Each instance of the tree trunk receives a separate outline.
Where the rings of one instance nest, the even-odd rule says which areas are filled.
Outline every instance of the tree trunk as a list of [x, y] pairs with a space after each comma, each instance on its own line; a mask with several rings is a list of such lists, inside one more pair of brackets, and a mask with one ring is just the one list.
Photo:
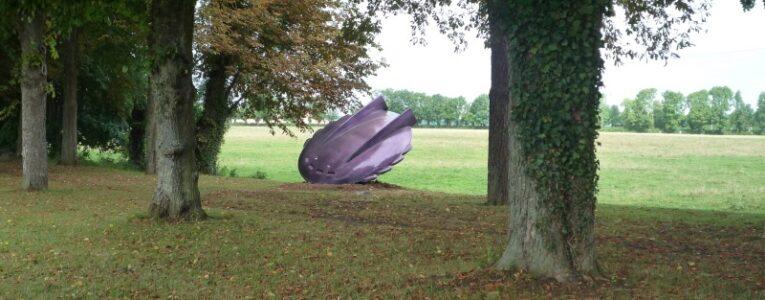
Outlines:
[[226, 56], [210, 54], [206, 57], [205, 62], [207, 79], [205, 85], [204, 108], [202, 117], [197, 121], [197, 161], [200, 172], [207, 174], [215, 175], [217, 171], [217, 161], [220, 150], [227, 127], [226, 123], [233, 112], [228, 101], [229, 95], [227, 84], [228, 78], [227, 69], [230, 61]]
[[509, 145], [510, 133], [509, 127], [510, 109], [509, 76], [506, 38], [496, 17], [496, 10], [490, 10], [491, 52], [491, 87], [489, 95], [490, 103], [489, 147], [488, 160], [488, 181], [487, 204], [492, 205], [507, 205], [510, 190], [512, 186], [509, 182], [509, 171], [510, 149]]
[[76, 163], [77, 147], [77, 103], [78, 81], [78, 55], [79, 51], [77, 30], [71, 33], [70, 38], [63, 44], [63, 59], [65, 77], [64, 82], [64, 95], [63, 114], [62, 133], [61, 156], [60, 163], [64, 165], [73, 165]]
[[18, 117], [18, 132], [16, 142], [16, 156], [18, 157], [22, 157], [23, 147], [23, 142], [22, 144], [23, 136], [23, 132], [22, 128], [23, 126], [22, 122], [23, 120], [22, 116], [22, 112], [19, 112]]
[[157, 156], [157, 142], [156, 144], [157, 138], [156, 133], [157, 129], [156, 124], [156, 104], [155, 95], [150, 81], [149, 85], [149, 89], [147, 92], [147, 98], [145, 134], [145, 172], [148, 174], [156, 174]]
[[[601, 275], [596, 259], [594, 231], [597, 175], [597, 161], [595, 155], [600, 81], [603, 64], [599, 51], [602, 44], [600, 29], [608, 2], [604, 0], [578, 0], [554, 2], [506, 2], [502, 18], [509, 29], [507, 35], [510, 93], [509, 187], [509, 207], [510, 213], [509, 242], [496, 267], [505, 270], [525, 270], [537, 276], [553, 278], [562, 282], [586, 280]], [[568, 15], [565, 19], [552, 19], [551, 15]]]
[[204, 219], [206, 215], [201, 206], [195, 158], [195, 132], [193, 111], [194, 89], [192, 78], [194, 60], [192, 54], [195, 0], [153, 0], [151, 10], [151, 28], [150, 47], [155, 56], [151, 76], [151, 88], [154, 94], [157, 149], [157, 173], [158, 185], [149, 209], [149, 214], [152, 219], [162, 219], [175, 221], [188, 220], [192, 221]]
[[37, 11], [34, 16], [21, 16], [21, 31], [19, 36], [22, 50], [21, 83], [22, 105], [22, 130], [23, 188], [28, 191], [46, 190], [48, 185], [47, 149], [45, 119], [46, 113], [46, 92], [45, 87], [47, 82], [46, 55], [45, 46], [43, 40], [44, 15], [41, 11]]
[[146, 108], [135, 105], [131, 113], [131, 118], [128, 145], [128, 157], [130, 162], [137, 166], [144, 166], [145, 161], [144, 158], [145, 133], [146, 129], [145, 124]]

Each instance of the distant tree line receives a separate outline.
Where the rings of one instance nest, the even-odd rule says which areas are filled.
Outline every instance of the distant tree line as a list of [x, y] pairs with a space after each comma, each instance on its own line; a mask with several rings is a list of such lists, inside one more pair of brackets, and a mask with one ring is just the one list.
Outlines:
[[464, 97], [448, 97], [438, 94], [433, 95], [405, 90], [400, 90], [386, 89], [379, 93], [385, 97], [390, 111], [399, 113], [403, 111], [407, 108], [411, 109], [417, 118], [419, 127], [435, 127], [488, 128], [489, 122], [489, 100], [488, 95], [484, 94], [479, 96], [471, 102], [469, 104]]
[[[740, 92], [733, 92], [728, 86], [717, 86], [707, 90], [696, 91], [686, 96], [677, 91], [666, 91], [660, 94], [657, 89], [651, 88], [643, 89], [633, 98], [624, 99], [621, 105], [608, 105], [605, 101], [601, 101], [599, 109], [601, 128], [614, 131], [708, 134], [765, 134], [765, 91], [759, 95], [756, 108], [744, 102]], [[408, 108], [412, 110], [417, 118], [419, 127], [450, 128], [489, 128], [489, 97], [485, 94], [479, 96], [470, 103], [463, 97], [449, 97], [438, 94], [433, 95], [406, 90], [387, 89], [376, 93], [385, 97], [390, 111], [399, 113]], [[236, 114], [238, 118], [258, 121], [260, 112], [245, 106]], [[323, 114], [317, 114], [311, 119], [317, 123], [335, 121], [341, 114], [333, 110]]]
[[[385, 96], [389, 111], [400, 113], [408, 108], [412, 110], [417, 119], [419, 127], [470, 128], [489, 128], [489, 98], [487, 94], [482, 94], [472, 101], [468, 103], [464, 97], [449, 97], [438, 94], [433, 95], [405, 90], [387, 89], [373, 94]], [[244, 103], [237, 108], [232, 121], [241, 121], [247, 124], [261, 125], [267, 113], [248, 103]], [[330, 109], [323, 113], [314, 113], [306, 118], [306, 122], [314, 124], [322, 124], [339, 119], [343, 114], [336, 109]]]
[[743, 101], [740, 92], [733, 92], [728, 86], [717, 86], [707, 90], [699, 90], [686, 96], [679, 92], [667, 91], [659, 95], [657, 89], [651, 88], [641, 90], [634, 98], [623, 100], [621, 111], [617, 105], [608, 106], [603, 100], [600, 105], [600, 112], [601, 128], [622, 129], [626, 131], [643, 132], [683, 133], [700, 134], [765, 134], [765, 91], [759, 95], [756, 109]]

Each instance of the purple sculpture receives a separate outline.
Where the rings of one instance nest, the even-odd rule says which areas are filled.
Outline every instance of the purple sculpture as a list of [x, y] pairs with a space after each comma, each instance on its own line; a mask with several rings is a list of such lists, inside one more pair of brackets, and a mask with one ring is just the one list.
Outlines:
[[383, 97], [378, 97], [353, 115], [348, 115], [327, 124], [324, 128], [317, 131], [312, 138], [307, 139], [298, 161], [299, 172], [306, 181], [311, 183], [334, 184], [346, 184], [372, 181], [382, 174], [391, 170], [392, 166], [403, 160], [404, 156], [411, 148], [412, 126], [416, 124], [415, 115], [408, 109], [399, 114], [387, 111], [387, 106]]

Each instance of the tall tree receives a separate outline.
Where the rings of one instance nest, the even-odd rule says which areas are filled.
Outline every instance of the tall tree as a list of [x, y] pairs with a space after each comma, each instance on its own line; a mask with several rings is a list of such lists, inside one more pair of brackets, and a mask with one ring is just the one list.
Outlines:
[[765, 134], [765, 91], [759, 94], [757, 105], [757, 109], [753, 117], [753, 131], [757, 134]]
[[334, 0], [259, 1], [212, 0], [201, 7], [199, 27], [197, 31], [205, 76], [204, 110], [198, 122], [198, 162], [202, 172], [215, 174], [216, 162], [228, 120], [242, 101], [250, 102], [249, 106], [263, 112], [263, 119], [269, 127], [280, 127], [285, 133], [292, 134], [286, 126], [288, 120], [301, 130], [309, 128], [305, 121], [309, 117], [319, 117], [329, 110], [346, 110], [357, 103], [356, 94], [369, 90], [364, 78], [374, 72], [380, 65], [369, 58], [368, 47], [377, 47], [372, 37], [380, 29], [370, 18], [359, 11], [356, 6]]
[[511, 141], [513, 133], [509, 118], [511, 114], [510, 87], [511, 77], [508, 52], [508, 40], [505, 21], [507, 8], [505, 0], [489, 0], [487, 5], [489, 26], [489, 46], [491, 50], [491, 86], [489, 94], [489, 126], [488, 159], [487, 204], [494, 205], [506, 205], [511, 197], [511, 189], [515, 188], [512, 176], [518, 174], [511, 174], [511, 163], [514, 163], [510, 152], [516, 150], [512, 148]]
[[653, 123], [652, 104], [655, 100], [657, 89], [642, 89], [637, 95], [635, 99], [625, 99], [623, 103], [624, 109], [622, 116], [625, 128], [632, 131], [645, 132], [653, 127]]
[[[575, 280], [599, 273], [595, 259], [594, 218], [597, 161], [594, 155], [600, 80], [603, 62], [600, 56], [600, 47], [605, 46], [607, 53], [618, 61], [623, 58], [642, 57], [653, 59], [666, 59], [674, 55], [674, 50], [689, 46], [691, 33], [700, 31], [700, 20], [706, 15], [707, 3], [652, 1], [620, 2], [629, 25], [625, 31], [614, 24], [615, 9], [612, 2], [604, 0], [548, 1], [462, 1], [458, 3], [480, 3], [479, 15], [472, 18], [484, 34], [490, 33], [489, 44], [496, 40], [497, 34], [490, 25], [493, 16], [500, 21], [500, 35], [506, 37], [507, 49], [492, 48], [492, 56], [506, 54], [507, 60], [492, 60], [492, 64], [508, 64], [508, 82], [496, 82], [500, 87], [509, 85], [508, 94], [499, 100], [507, 102], [507, 114], [499, 116], [508, 123], [508, 143], [493, 150], [508, 157], [511, 175], [506, 182], [512, 189], [510, 195], [510, 240], [497, 266], [501, 269], [526, 269], [535, 274], [564, 281]], [[380, 7], [415, 12], [413, 28], [427, 21], [427, 13], [453, 1], [426, 1], [374, 0], [368, 2], [373, 11]], [[465, 18], [436, 18], [443, 31], [463, 27]], [[629, 48], [622, 38], [630, 36], [644, 49]], [[667, 14], [668, 6], [677, 11]]]
[[483, 128], [487, 128], [489, 125], [489, 98], [487, 94], [484, 94], [479, 96], [471, 102], [470, 107], [468, 111], [469, 121], [473, 127]]
[[197, 220], [204, 219], [206, 215], [201, 206], [195, 157], [195, 133], [193, 109], [195, 91], [192, 81], [194, 62], [192, 51], [192, 44], [194, 32], [194, 22], [195, 0], [154, 0], [151, 4], [151, 27], [149, 44], [153, 58], [152, 71], [150, 77], [156, 111], [157, 157], [157, 186], [149, 210], [149, 215], [154, 219], [181, 220]]
[[63, 116], [61, 154], [60, 163], [66, 165], [72, 165], [76, 163], [77, 149], [77, 104], [79, 63], [78, 59], [79, 53], [79, 48], [78, 35], [75, 29], [64, 43], [62, 52], [63, 56], [64, 72], [64, 93]]
[[651, 110], [653, 118], [652, 122], [654, 127], [655, 128], [662, 132], [666, 132], [666, 117], [664, 114], [664, 110], [663, 108], [664, 104], [662, 99], [655, 99], [651, 105]]
[[[561, 281], [569, 281], [600, 274], [595, 254], [594, 219], [597, 162], [595, 155], [595, 141], [598, 125], [598, 110], [603, 62], [599, 52], [602, 45], [601, 26], [609, 3], [604, 0], [580, 0], [576, 1], [525, 2], [506, 1], [500, 18], [507, 27], [507, 36], [511, 107], [509, 151], [510, 157], [510, 227], [509, 242], [497, 266], [502, 269], [522, 269]], [[567, 16], [559, 19], [550, 16]]]
[[664, 125], [661, 131], [668, 133], [674, 133], [680, 130], [682, 122], [685, 98], [682, 93], [670, 91], [665, 91], [662, 95], [663, 99], [663, 103], [661, 108], [664, 121]]
[[602, 128], [608, 127], [612, 127], [611, 122], [611, 117], [610, 113], [611, 113], [610, 109], [606, 102], [602, 99], [601, 100], [598, 109], [599, 114], [600, 126]]
[[686, 117], [687, 126], [690, 133], [698, 133], [696, 134], [711, 132], [712, 113], [713, 114], [710, 104], [709, 94], [707, 90], [701, 90], [692, 93], [687, 96], [686, 100], [689, 111]]
[[611, 124], [614, 127], [619, 127], [623, 126], [623, 123], [621, 113], [618, 106], [613, 104], [610, 108], [610, 113], [609, 113]]
[[401, 95], [403, 91], [398, 91], [391, 89], [386, 89], [379, 93], [385, 97], [388, 107], [389, 111], [400, 113], [404, 111], [407, 107], [407, 101], [403, 95]]
[[711, 97], [710, 101], [711, 115], [711, 124], [710, 133], [719, 134], [723, 134], [727, 124], [727, 116], [732, 104], [734, 95], [731, 89], [726, 86], [717, 86], [709, 89], [709, 94]]
[[28, 191], [39, 190], [46, 190], [48, 186], [48, 173], [47, 146], [45, 128], [47, 71], [46, 64], [46, 46], [44, 42], [45, 12], [41, 7], [29, 7], [20, 11], [18, 18], [19, 36], [21, 48], [21, 112], [23, 172], [23, 188]]
[[728, 130], [735, 134], [746, 134], [750, 133], [752, 129], [752, 125], [753, 121], [754, 111], [751, 106], [743, 101], [741, 94], [738, 90], [734, 97], [733, 111], [728, 117]]

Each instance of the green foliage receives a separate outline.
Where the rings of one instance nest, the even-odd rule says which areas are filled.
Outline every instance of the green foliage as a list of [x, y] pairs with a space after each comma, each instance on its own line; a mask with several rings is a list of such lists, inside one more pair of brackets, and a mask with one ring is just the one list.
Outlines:
[[612, 127], [620, 127], [624, 126], [623, 118], [620, 111], [618, 106], [617, 105], [613, 105], [610, 107], [610, 111], [609, 115], [610, 119], [609, 122]]
[[301, 131], [309, 128], [308, 121], [312, 119], [322, 119], [327, 110], [346, 111], [358, 104], [358, 96], [369, 90], [366, 79], [382, 65], [370, 57], [370, 50], [378, 47], [374, 40], [374, 35], [380, 31], [379, 24], [369, 15], [362, 12], [357, 4], [331, 0], [287, 1], [253, 1], [220, 0], [202, 2], [199, 8], [195, 37], [196, 52], [205, 57], [201, 70], [209, 73], [208, 57], [225, 57], [224, 72], [226, 97], [249, 103], [240, 106], [249, 106], [263, 113], [258, 116], [268, 127], [277, 127], [287, 134], [293, 134], [286, 125], [293, 124]]
[[[0, 153], [7, 152], [15, 152], [17, 139], [21, 104], [20, 101], [21, 97], [18, 83], [19, 69], [18, 59], [20, 50], [18, 39], [13, 32], [5, 35], [0, 34], [0, 66], [4, 66], [0, 71]], [[4, 24], [0, 20], [0, 26]]]
[[608, 1], [601, 0], [537, 2], [531, 1], [503, 1], [496, 9], [504, 14], [499, 17], [506, 26], [508, 41], [508, 52], [511, 74], [510, 88], [513, 102], [512, 115], [515, 125], [515, 133], [521, 146], [521, 160], [526, 162], [526, 170], [540, 195], [541, 205], [554, 215], [560, 214], [572, 232], [566, 232], [564, 237], [574, 240], [585, 237], [588, 229], [594, 222], [593, 212], [596, 201], [598, 162], [595, 155], [595, 141], [599, 127], [598, 108], [601, 97], [600, 91], [603, 62], [599, 51], [603, 44], [601, 28]]
[[654, 117], [653, 116], [652, 106], [655, 101], [657, 90], [655, 89], [644, 89], [639, 92], [635, 99], [625, 99], [623, 103], [624, 111], [622, 114], [622, 119], [624, 123], [624, 127], [629, 130], [639, 132], [646, 132], [653, 128]]
[[730, 88], [723, 86], [717, 86], [709, 89], [709, 95], [711, 96], [710, 103], [711, 114], [710, 125], [710, 129], [709, 133], [718, 134], [722, 134], [726, 128], [727, 122], [727, 114], [732, 104], [734, 95]]
[[707, 90], [702, 90], [689, 94], [687, 97], [687, 104], [689, 111], [686, 119], [689, 132], [694, 133], [707, 133], [712, 131], [711, 124], [713, 116], [712, 115], [713, 113], [710, 104], [709, 94]]
[[[107, 2], [64, 1], [34, 2], [45, 6], [46, 22], [46, 43], [52, 59], [47, 61], [50, 93], [46, 123], [51, 154], [60, 147], [61, 101], [57, 96], [63, 94], [64, 71], [62, 61], [57, 58], [56, 47], [74, 31], [78, 31], [80, 38], [78, 121], [79, 145], [107, 150], [123, 150], [126, 144], [130, 112], [134, 106], [143, 106], [145, 102], [147, 75], [146, 71], [145, 46], [147, 30], [145, 0], [124, 0]], [[0, 104], [9, 115], [4, 121], [0, 115], [0, 138], [3, 146], [15, 144], [5, 142], [15, 139], [18, 120], [17, 111], [11, 111], [20, 98], [16, 79], [19, 63], [32, 58], [19, 54], [17, 37], [13, 29], [13, 24], [0, 22], [0, 44], [4, 45], [0, 51], [0, 65], [9, 66], [0, 71]]]
[[753, 131], [757, 134], [765, 134], [765, 92], [759, 94], [757, 105], [758, 107], [753, 118]]
[[484, 94], [474, 99], [470, 106], [467, 114], [465, 118], [471, 127], [480, 128], [488, 128], [489, 124], [489, 99], [488, 95]]
[[750, 105], [745, 103], [742, 98], [740, 92], [736, 92], [733, 105], [734, 109], [728, 117], [728, 131], [735, 134], [748, 134], [752, 131], [753, 123], [754, 111]]
[[684, 115], [684, 107], [685, 99], [682, 93], [670, 91], [666, 91], [662, 94], [663, 100], [661, 107], [661, 112], [663, 119], [663, 126], [659, 127], [662, 132], [673, 133], [680, 131]]
[[[686, 98], [682, 93], [671, 91], [665, 91], [660, 99], [655, 99], [656, 89], [643, 89], [635, 99], [626, 99], [624, 103], [625, 109], [621, 117], [624, 121], [624, 130], [642, 132], [651, 131], [651, 123], [659, 132], [670, 133], [719, 134], [729, 133], [736, 134], [759, 134], [755, 125], [755, 110], [742, 99], [740, 92], [733, 93], [731, 89], [721, 85], [708, 90], [703, 90], [692, 93]], [[620, 127], [619, 121], [615, 119], [609, 124], [608, 119], [619, 115], [618, 108], [614, 105], [609, 113], [604, 113], [605, 106], [601, 105], [601, 120], [603, 128]], [[647, 103], [652, 103], [649, 107]]]
[[385, 89], [379, 93], [386, 98], [386, 102], [390, 111], [399, 113], [408, 108], [412, 110], [418, 120], [420, 126], [431, 127], [481, 127], [486, 128], [488, 125], [488, 96], [479, 96], [473, 103], [468, 104], [464, 97], [449, 97], [438, 94], [432, 95], [404, 90]]
[[604, 100], [605, 99], [601, 99], [600, 102], [598, 109], [599, 114], [600, 126], [602, 128], [606, 127], [610, 127], [610, 114], [611, 112], [607, 104]]

